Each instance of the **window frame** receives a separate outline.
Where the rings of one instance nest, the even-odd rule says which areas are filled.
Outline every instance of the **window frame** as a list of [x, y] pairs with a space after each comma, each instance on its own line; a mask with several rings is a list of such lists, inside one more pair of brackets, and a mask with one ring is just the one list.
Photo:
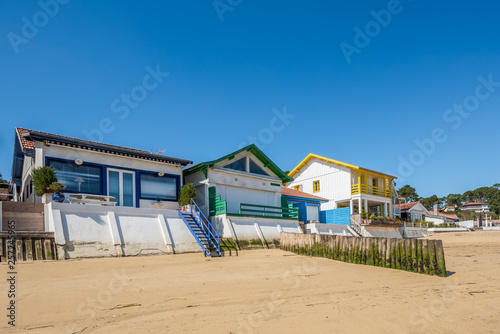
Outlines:
[[[99, 168], [100, 172], [100, 182], [99, 193], [93, 193], [93, 195], [104, 195], [105, 182], [107, 182], [107, 179], [104, 173], [106, 168], [107, 170], [107, 166], [99, 164], [84, 162], [81, 166], [86, 166], [90, 167]], [[65, 163], [70, 164], [74, 163], [74, 160], [63, 159], [50, 157], [46, 157], [45, 164], [45, 166], [48, 166], [54, 168], [51, 164], [51, 162]], [[77, 191], [70, 191], [64, 190], [66, 191], [73, 194], [80, 194], [87, 193], [89, 192]], [[56, 176], [57, 178], [57, 174], [56, 172]], [[62, 182], [59, 180], [58, 178], [59, 182]]]
[[[137, 188], [138, 196], [139, 199], [150, 200], [156, 200], [156, 198], [142, 196], [142, 191], [141, 176], [144, 175], [155, 175], [159, 177], [158, 174], [159, 173], [147, 171], [139, 171], [138, 176]], [[168, 177], [176, 179], [176, 186], [175, 199], [161, 199], [161, 201], [170, 202], [176, 202], [178, 201], [180, 186], [181, 188], [180, 182], [181, 180], [179, 175], [164, 173], [163, 177]]]
[[321, 192], [320, 191], [320, 181], [318, 180], [314, 181], [313, 182], [313, 193]]

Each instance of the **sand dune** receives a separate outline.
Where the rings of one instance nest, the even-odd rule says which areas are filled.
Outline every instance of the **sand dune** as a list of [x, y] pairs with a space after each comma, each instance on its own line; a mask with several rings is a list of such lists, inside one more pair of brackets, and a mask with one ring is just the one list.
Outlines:
[[[470, 233], [439, 234], [433, 237], [443, 240], [448, 270], [453, 274], [446, 278], [435, 277], [382, 268], [344, 263], [325, 259], [300, 256], [278, 250], [264, 250], [244, 251], [237, 257], [206, 259], [200, 254], [127, 258], [115, 258], [23, 263], [17, 265], [18, 276], [17, 325], [15, 329], [7, 325], [6, 317], [2, 315], [1, 332], [60, 333], [335, 333], [498, 333], [500, 322], [500, 232], [476, 232]], [[2, 279], [0, 286], [2, 305], [7, 305], [7, 281]], [[7, 267], [3, 262], [0, 267], [6, 277]]]

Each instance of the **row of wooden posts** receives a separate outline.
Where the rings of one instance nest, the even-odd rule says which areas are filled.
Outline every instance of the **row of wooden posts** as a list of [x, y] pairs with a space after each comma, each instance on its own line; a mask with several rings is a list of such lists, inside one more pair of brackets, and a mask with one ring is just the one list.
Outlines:
[[281, 233], [280, 240], [280, 248], [294, 253], [318, 257], [323, 257], [344, 262], [369, 265], [404, 270], [417, 273], [446, 277], [446, 269], [442, 240], [409, 239], [365, 238], [329, 235], [309, 234]]
[[0, 232], [0, 262], [7, 262], [14, 254], [16, 261], [50, 260], [57, 260], [57, 249], [54, 238], [53, 233], [43, 233], [17, 232], [14, 244], [11, 247], [11, 240], [6, 232]]

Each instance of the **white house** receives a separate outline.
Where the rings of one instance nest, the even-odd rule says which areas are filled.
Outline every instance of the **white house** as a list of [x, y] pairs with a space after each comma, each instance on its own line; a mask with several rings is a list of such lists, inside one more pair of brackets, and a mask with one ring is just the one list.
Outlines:
[[178, 191], [182, 184], [182, 168], [192, 163], [192, 161], [154, 154], [150, 152], [100, 143], [20, 128], [15, 129], [15, 144], [12, 171], [12, 179], [14, 196], [15, 200], [23, 202], [38, 202], [42, 200], [34, 194], [31, 178], [33, 169], [44, 166], [49, 166], [55, 169], [58, 180], [66, 186], [65, 193], [67, 203], [70, 194], [85, 194], [106, 195], [116, 197], [117, 206], [123, 206], [141, 208], [149, 208], [160, 199], [165, 209], [178, 209]]
[[298, 210], [289, 206], [286, 197], [282, 197], [282, 184], [292, 180], [255, 145], [252, 144], [215, 160], [199, 163], [184, 170], [184, 180], [186, 184], [191, 183], [195, 186], [197, 197], [196, 201], [201, 209], [212, 222], [219, 233], [224, 237], [229, 237], [241, 240], [261, 240], [263, 244], [272, 240], [278, 239], [281, 231], [300, 233], [298, 219]]
[[459, 217], [454, 214], [449, 214], [433, 211], [429, 211], [429, 215], [425, 217], [425, 221], [430, 222], [437, 226], [444, 223], [448, 224], [453, 223], [455, 223], [459, 221]]
[[405, 203], [398, 205], [397, 204], [397, 209], [400, 209], [401, 213], [401, 218], [407, 221], [413, 221], [417, 220], [417, 219], [422, 221], [426, 220], [426, 217], [431, 215], [429, 211], [418, 201], [419, 202], [413, 202]]
[[482, 212], [490, 212], [489, 207], [487, 203], [476, 203], [472, 202], [463, 205], [459, 208], [463, 211], [467, 211]]
[[287, 187], [325, 198], [330, 201], [321, 204], [321, 211], [340, 209], [349, 207], [350, 214], [362, 213], [365, 218], [374, 213], [378, 216], [394, 216], [393, 207], [397, 198], [393, 186], [394, 176], [317, 155], [311, 153], [294, 168], [289, 174], [294, 180], [286, 184]]

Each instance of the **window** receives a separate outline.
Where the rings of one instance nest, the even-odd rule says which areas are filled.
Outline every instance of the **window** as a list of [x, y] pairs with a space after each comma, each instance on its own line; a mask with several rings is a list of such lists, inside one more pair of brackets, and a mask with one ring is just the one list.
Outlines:
[[[265, 170], [261, 168], [258, 164], [248, 157], [244, 157], [225, 166], [223, 168], [246, 172], [254, 174], [269, 176], [269, 175]], [[247, 165], [247, 158], [248, 160], [248, 168]]]
[[223, 167], [226, 168], [241, 171], [246, 171], [246, 158], [242, 158]]
[[263, 175], [270, 176], [261, 168], [251, 159], [249, 159], [249, 172], [251, 173]]
[[48, 162], [48, 166], [55, 168], [57, 180], [66, 186], [65, 192], [73, 193], [102, 194], [101, 177], [102, 171], [101, 167], [90, 166], [86, 165], [77, 165], [72, 162], [68, 162], [52, 160]]
[[154, 199], [159, 198], [163, 200], [177, 200], [177, 196], [179, 184], [179, 177], [171, 175], [158, 176], [157, 174], [141, 173], [140, 176], [140, 180], [141, 198]]
[[320, 185], [319, 181], [314, 181], [313, 184], [313, 192], [315, 193], [320, 191]]
[[295, 186], [294, 185], [294, 189], [298, 191], [301, 191], [301, 186], [299, 185]]

